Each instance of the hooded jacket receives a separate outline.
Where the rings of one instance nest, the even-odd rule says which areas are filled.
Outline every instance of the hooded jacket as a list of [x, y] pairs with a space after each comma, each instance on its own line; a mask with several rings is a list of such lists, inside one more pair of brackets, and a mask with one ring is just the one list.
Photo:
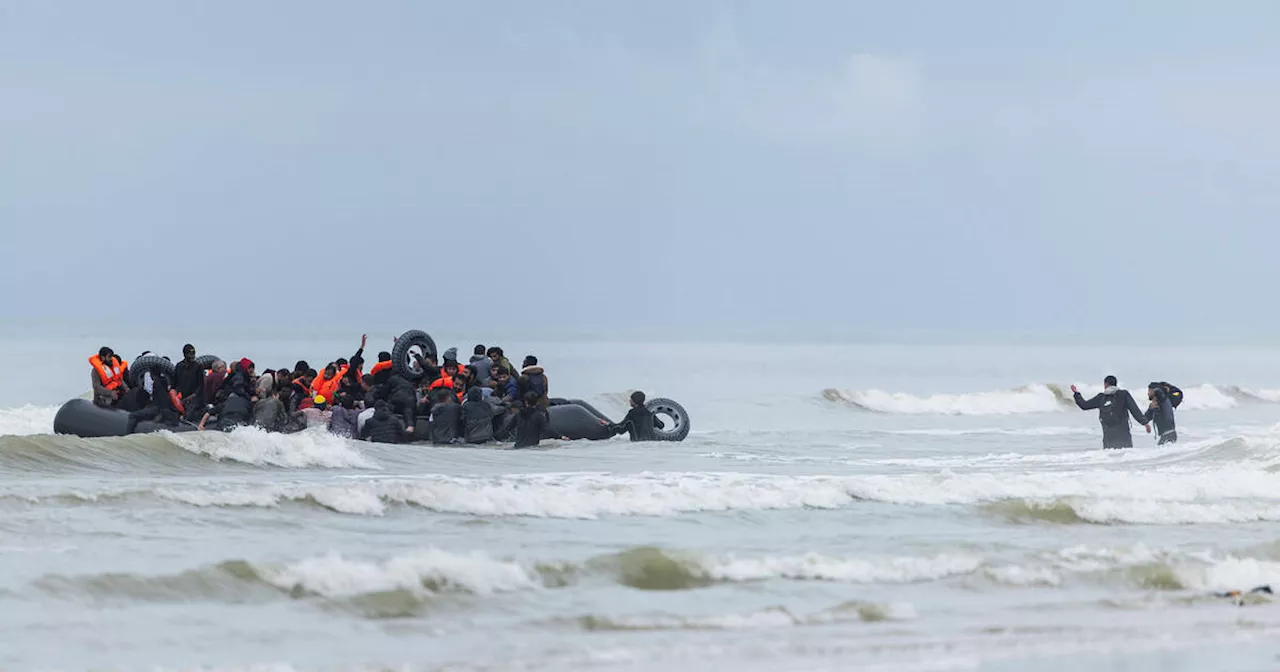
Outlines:
[[1103, 432], [1104, 448], [1120, 448], [1133, 446], [1127, 414], [1140, 424], [1146, 424], [1143, 413], [1129, 392], [1114, 386], [1108, 386], [1099, 394], [1086, 401], [1079, 392], [1073, 394], [1074, 401], [1081, 410], [1098, 410]]
[[358, 418], [361, 410], [353, 408], [349, 409], [341, 405], [333, 406], [329, 428], [330, 433], [349, 438], [354, 438], [358, 436]]
[[463, 429], [464, 439], [467, 443], [478, 444], [492, 441], [494, 437], [493, 429], [494, 407], [490, 402], [483, 400], [483, 394], [481, 388], [473, 388], [467, 392], [467, 401], [461, 405], [461, 422]]
[[515, 448], [521, 448], [537, 446], [547, 431], [550, 419], [546, 409], [539, 407], [521, 408], [516, 415]]
[[361, 439], [379, 443], [398, 444], [406, 442], [408, 437], [403, 421], [392, 414], [385, 404], [379, 404], [372, 417], [367, 419], [360, 434]]
[[445, 400], [432, 406], [430, 420], [431, 439], [434, 444], [446, 444], [455, 442], [460, 436], [462, 416], [461, 406], [453, 401]]
[[474, 379], [477, 384], [482, 385], [489, 385], [492, 381], [492, 375], [493, 361], [488, 356], [482, 355], [473, 355], [469, 363], [470, 370], [474, 371]]
[[549, 406], [549, 382], [543, 368], [535, 365], [524, 368], [517, 382], [518, 397], [523, 399], [528, 392], [533, 391], [537, 392], [539, 396], [539, 406], [545, 408]]

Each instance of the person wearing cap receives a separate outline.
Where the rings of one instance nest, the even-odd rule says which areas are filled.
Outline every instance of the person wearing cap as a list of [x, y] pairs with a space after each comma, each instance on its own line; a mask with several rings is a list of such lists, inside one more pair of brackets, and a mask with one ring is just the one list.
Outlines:
[[172, 387], [181, 398], [185, 406], [204, 406], [200, 397], [205, 376], [205, 370], [196, 363], [196, 349], [192, 344], [188, 343], [182, 347], [183, 358], [175, 365], [172, 377]]
[[327, 427], [330, 422], [332, 414], [328, 407], [328, 398], [321, 394], [316, 394], [312, 399], [312, 405], [302, 411], [306, 418], [308, 427], [321, 425]]

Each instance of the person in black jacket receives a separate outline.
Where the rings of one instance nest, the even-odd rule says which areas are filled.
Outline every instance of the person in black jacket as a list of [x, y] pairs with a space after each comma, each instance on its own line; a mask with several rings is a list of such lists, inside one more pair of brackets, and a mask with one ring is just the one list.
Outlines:
[[237, 391], [231, 391], [219, 404], [208, 407], [198, 426], [202, 431], [211, 417], [216, 416], [220, 430], [227, 432], [239, 426], [253, 424], [253, 401]]
[[1086, 401], [1073, 384], [1071, 387], [1075, 403], [1082, 410], [1098, 409], [1103, 432], [1103, 449], [1112, 449], [1133, 447], [1127, 414], [1131, 416], [1150, 433], [1151, 429], [1138, 405], [1129, 392], [1118, 387], [1118, 382], [1115, 376], [1109, 375], [1104, 378], [1104, 391]]
[[408, 432], [412, 435], [416, 422], [416, 415], [418, 402], [414, 385], [401, 374], [393, 372], [381, 389], [381, 399], [386, 401], [390, 412], [403, 418]]
[[538, 446], [542, 437], [547, 434], [550, 420], [548, 411], [539, 404], [540, 396], [538, 392], [531, 390], [524, 397], [524, 406], [517, 411], [515, 421], [515, 443], [514, 448], [522, 448]]
[[409, 438], [404, 424], [401, 419], [392, 414], [387, 402], [380, 400], [376, 402], [374, 415], [366, 420], [360, 434], [360, 439], [378, 443], [399, 444], [407, 442]]
[[[1154, 422], [1157, 435], [1157, 445], [1177, 442], [1177, 437], [1173, 403], [1165, 383], [1151, 382], [1148, 387], [1149, 408], [1143, 416], [1142, 422]], [[1178, 394], [1182, 394], [1179, 389]]]
[[462, 411], [452, 390], [446, 389], [437, 389], [435, 397], [435, 402], [431, 408], [430, 414], [431, 439], [434, 444], [441, 445], [455, 443], [459, 441], [462, 420]]
[[631, 407], [623, 421], [609, 426], [610, 431], [615, 435], [621, 434], [625, 431], [629, 432], [631, 441], [658, 441], [654, 428], [664, 428], [663, 422], [645, 407], [646, 394], [641, 391], [634, 391], [630, 397]]
[[163, 373], [155, 371], [152, 375], [152, 391], [149, 395], [145, 407], [129, 413], [126, 429], [126, 434], [132, 434], [135, 430], [138, 423], [144, 420], [154, 420], [161, 425], [176, 426], [183, 415], [174, 404], [170, 392], [169, 378]]
[[186, 406], [190, 407], [200, 405], [204, 402], [200, 399], [205, 373], [204, 368], [196, 363], [196, 351], [193, 345], [188, 343], [183, 346], [183, 359], [175, 365], [172, 380], [172, 388], [177, 391]]
[[478, 387], [472, 387], [467, 393], [467, 401], [461, 405], [462, 425], [466, 443], [473, 444], [481, 444], [491, 442], [494, 438], [494, 405], [484, 399], [482, 389]]

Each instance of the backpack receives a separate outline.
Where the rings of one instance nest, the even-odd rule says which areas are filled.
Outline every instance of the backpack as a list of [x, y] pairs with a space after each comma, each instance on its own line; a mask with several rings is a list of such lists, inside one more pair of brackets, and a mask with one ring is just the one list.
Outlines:
[[1182, 402], [1184, 397], [1183, 393], [1180, 389], [1173, 385], [1166, 382], [1162, 383], [1165, 389], [1172, 406], [1176, 409]]
[[1099, 418], [1102, 425], [1107, 426], [1117, 426], [1127, 424], [1125, 418], [1127, 411], [1127, 405], [1124, 395], [1128, 394], [1123, 390], [1118, 390], [1113, 394], [1105, 396], [1099, 407]]

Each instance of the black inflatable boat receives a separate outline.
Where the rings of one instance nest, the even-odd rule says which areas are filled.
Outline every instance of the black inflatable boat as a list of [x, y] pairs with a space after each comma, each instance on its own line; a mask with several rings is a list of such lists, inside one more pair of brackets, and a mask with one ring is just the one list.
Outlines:
[[[89, 399], [77, 398], [65, 403], [55, 416], [53, 429], [55, 434], [68, 434], [88, 438], [126, 436], [128, 413], [122, 410], [95, 406]], [[607, 428], [613, 421], [590, 404], [580, 399], [552, 398], [548, 413], [550, 420], [547, 438], [567, 437], [572, 440], [604, 440], [614, 435]], [[392, 352], [392, 362], [395, 371], [412, 382], [419, 382], [424, 375], [414, 356], [438, 353], [432, 337], [420, 330], [410, 330], [398, 338]], [[661, 441], [683, 441], [690, 432], [689, 417], [684, 408], [675, 401], [663, 397], [646, 401], [646, 408], [662, 419], [665, 428], [654, 431]], [[129, 366], [130, 385], [138, 385], [146, 372], [162, 372], [171, 376], [173, 372], [173, 363], [161, 357], [148, 356], [139, 358]], [[141, 421], [133, 433], [138, 434], [164, 430], [180, 432], [197, 430], [195, 426], [185, 421], [173, 426]], [[426, 418], [418, 418], [414, 431], [420, 436], [430, 436]], [[205, 369], [211, 368], [217, 357], [207, 355], [196, 359]]]

